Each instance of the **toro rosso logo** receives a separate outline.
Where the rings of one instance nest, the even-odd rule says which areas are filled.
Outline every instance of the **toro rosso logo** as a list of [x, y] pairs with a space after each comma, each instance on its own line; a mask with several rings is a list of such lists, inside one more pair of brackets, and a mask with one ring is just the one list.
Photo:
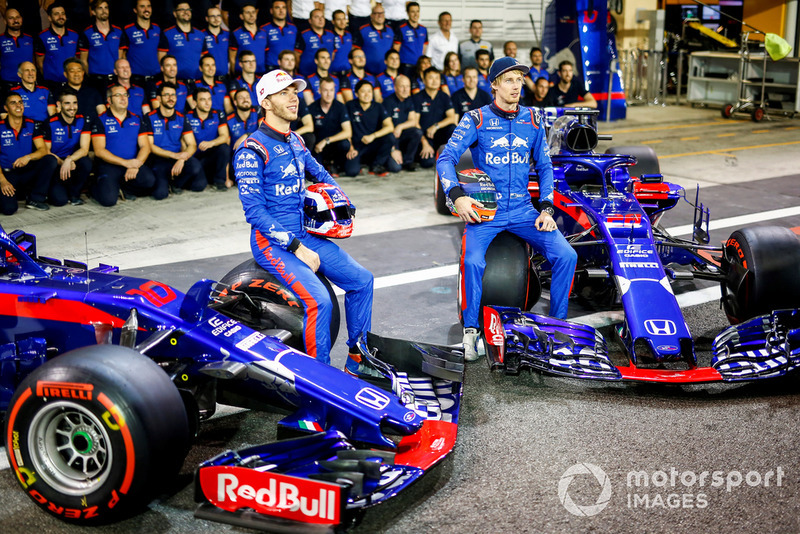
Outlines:
[[649, 319], [644, 322], [645, 328], [648, 333], [655, 336], [666, 336], [675, 335], [677, 330], [674, 322], [670, 320], [654, 319]]
[[528, 143], [528, 139], [519, 137], [512, 133], [511, 133], [497, 139], [493, 139], [490, 148], [495, 148], [499, 147], [504, 148], [512, 148], [525, 147]]

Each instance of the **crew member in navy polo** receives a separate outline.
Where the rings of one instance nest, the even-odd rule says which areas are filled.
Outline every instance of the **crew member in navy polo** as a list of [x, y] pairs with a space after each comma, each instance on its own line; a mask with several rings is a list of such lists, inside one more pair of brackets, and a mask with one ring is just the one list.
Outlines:
[[275, 70], [279, 64], [279, 54], [285, 50], [294, 50], [296, 44], [298, 31], [296, 26], [287, 20], [287, 8], [285, 0], [274, 0], [270, 9], [272, 20], [261, 27], [267, 34], [267, 48], [265, 60], [268, 71]]
[[33, 63], [27, 61], [20, 64], [18, 71], [18, 75], [21, 80], [20, 84], [12, 87], [10, 90], [16, 92], [22, 97], [24, 104], [26, 117], [40, 122], [46, 120], [56, 112], [55, 101], [49, 89], [45, 87], [36, 84], [36, 68]]
[[310, 28], [301, 32], [298, 36], [295, 49], [300, 56], [298, 71], [303, 76], [307, 76], [315, 71], [316, 67], [314, 60], [316, 52], [321, 48], [327, 49], [329, 53], [333, 54], [334, 48], [334, 37], [333, 32], [324, 28], [325, 21], [323, 11], [319, 9], [315, 9], [311, 12], [310, 23]]
[[125, 59], [119, 59], [115, 64], [114, 73], [116, 77], [116, 82], [127, 90], [129, 95], [128, 100], [128, 110], [133, 113], [140, 114], [144, 114], [149, 113], [151, 109], [144, 89], [131, 81], [132, 74], [129, 62]]
[[111, 25], [109, 21], [109, 5], [108, 0], [93, 0], [91, 11], [95, 18], [94, 24], [83, 30], [79, 44], [80, 55], [81, 61], [88, 65], [89, 80], [99, 90], [105, 90], [113, 78], [114, 64], [121, 57], [120, 48], [123, 33], [119, 27]]
[[[242, 51], [247, 50], [254, 52], [256, 60], [256, 75], [260, 75], [266, 72], [265, 55], [265, 51], [267, 47], [267, 35], [266, 31], [256, 25], [258, 11], [254, 5], [244, 5], [240, 16], [242, 25], [231, 32], [231, 36], [229, 48], [229, 62], [234, 63], [238, 53]], [[235, 73], [241, 72], [236, 68]]]
[[161, 58], [161, 74], [150, 82], [148, 92], [151, 107], [155, 109], [161, 104], [158, 95], [159, 88], [165, 81], [174, 84], [177, 88], [177, 94], [176, 109], [183, 111], [186, 107], [188, 102], [190, 106], [193, 105], [188, 87], [185, 83], [177, 78], [178, 68], [178, 64], [176, 58], [171, 55], [166, 55]]
[[240, 54], [238, 63], [241, 69], [241, 74], [230, 82], [228, 89], [231, 96], [237, 89], [242, 88], [246, 89], [250, 92], [251, 98], [251, 102], [256, 102], [257, 100], [255, 92], [258, 80], [255, 73], [256, 63], [255, 53], [249, 51], [244, 51]]
[[418, 126], [419, 116], [411, 96], [411, 83], [409, 78], [400, 73], [395, 79], [395, 92], [384, 100], [382, 105], [392, 120], [394, 127], [393, 134], [394, 150], [399, 150], [404, 170], [413, 171], [419, 166], [414, 162], [421, 141], [422, 131]]
[[197, 145], [197, 151], [194, 156], [198, 159], [203, 167], [206, 178], [216, 191], [226, 191], [227, 169], [231, 157], [230, 136], [224, 112], [220, 110], [212, 109], [212, 99], [210, 91], [204, 88], [197, 88], [194, 97], [197, 107], [186, 115], [186, 119], [192, 129]]
[[356, 98], [346, 105], [352, 128], [352, 147], [347, 156], [345, 167], [345, 173], [349, 176], [356, 176], [359, 172], [361, 163], [370, 164], [370, 172], [384, 177], [387, 170], [391, 172], [397, 172], [401, 170], [400, 164], [391, 158], [393, 124], [388, 114], [381, 104], [374, 102], [373, 87], [366, 81], [361, 81], [355, 87]]
[[361, 79], [369, 81], [376, 89], [379, 92], [377, 81], [374, 76], [366, 72], [365, 68], [366, 62], [366, 57], [363, 50], [359, 48], [355, 48], [351, 50], [348, 58], [351, 68], [347, 74], [341, 78], [342, 82], [342, 92], [345, 102], [354, 99], [354, 88]]
[[86, 82], [84, 66], [79, 59], [75, 57], [70, 57], [64, 63], [64, 74], [67, 79], [67, 83], [63, 84], [62, 88], [69, 87], [76, 91], [78, 98], [78, 102], [79, 108], [78, 112], [92, 121], [101, 113], [105, 111], [104, 101], [100, 93]]
[[208, 90], [212, 96], [212, 108], [226, 114], [233, 111], [233, 107], [231, 103], [226, 84], [218, 80], [215, 76], [217, 69], [214, 57], [206, 53], [201, 57], [200, 66], [202, 77], [194, 82], [193, 94], [199, 88], [203, 88]]
[[57, 165], [55, 157], [49, 154], [40, 129], [36, 127], [34, 121], [24, 116], [24, 104], [22, 99], [17, 93], [11, 92], [5, 97], [4, 108], [7, 114], [6, 119], [0, 121], [0, 212], [9, 216], [18, 210], [18, 199], [27, 198], [26, 207], [44, 211], [50, 208], [45, 202], [50, 178]]
[[82, 205], [81, 192], [88, 179], [92, 166], [92, 161], [88, 156], [91, 143], [91, 125], [87, 119], [78, 113], [77, 93], [69, 87], [63, 90], [59, 97], [60, 113], [50, 118], [43, 128], [45, 140], [51, 154], [56, 157], [58, 165], [50, 180], [49, 201], [52, 205], [63, 206], [68, 202], [73, 205]]
[[315, 64], [317, 68], [315, 72], [306, 77], [307, 86], [303, 93], [301, 100], [304, 100], [307, 105], [320, 98], [319, 86], [320, 80], [329, 77], [333, 79], [335, 86], [336, 99], [343, 103], [344, 101], [341, 92], [340, 82], [338, 77], [330, 76], [329, 69], [331, 62], [330, 54], [326, 48], [320, 48], [315, 55]]
[[19, 65], [25, 61], [34, 62], [34, 44], [33, 37], [22, 32], [22, 17], [17, 9], [8, 8], [5, 15], [6, 31], [0, 35], [0, 81], [4, 81], [6, 86], [20, 82], [18, 71]]
[[376, 75], [383, 71], [384, 67], [384, 58], [387, 51], [393, 47], [394, 39], [395, 34], [391, 27], [385, 24], [385, 12], [382, 4], [376, 4], [372, 10], [370, 18], [370, 24], [362, 26], [354, 37], [354, 45], [363, 49], [366, 56], [366, 68], [367, 72]]
[[427, 28], [419, 23], [420, 15], [420, 7], [418, 2], [412, 1], [407, 3], [406, 10], [408, 17], [407, 21], [399, 25], [396, 31], [394, 43], [396, 48], [399, 44], [399, 49], [401, 64], [400, 71], [409, 77], [413, 76], [417, 60], [420, 56], [425, 55], [428, 42], [428, 33]]
[[332, 15], [334, 42], [334, 51], [332, 57], [332, 62], [330, 68], [331, 72], [336, 76], [343, 76], [350, 70], [349, 55], [353, 47], [353, 39], [352, 35], [347, 29], [348, 22], [346, 14], [341, 10], [335, 10]]
[[138, 85], [146, 84], [149, 79], [159, 74], [160, 70], [158, 51], [161, 35], [161, 30], [159, 26], [151, 21], [152, 8], [150, 0], [137, 0], [135, 9], [136, 21], [124, 27], [124, 38], [122, 47], [126, 52], [126, 58], [130, 63], [133, 78]]
[[491, 56], [488, 50], [479, 50], [476, 52], [476, 56], [478, 71], [478, 87], [489, 94], [491, 94], [491, 84], [488, 79], [488, 75], [491, 62]]
[[314, 131], [317, 142], [312, 151], [314, 158], [325, 166], [329, 161], [335, 166], [330, 168], [337, 172], [345, 167], [345, 155], [350, 151], [352, 130], [348, 113], [345, 105], [335, 100], [335, 85], [332, 78], [322, 79], [320, 85], [321, 98], [307, 107], [314, 123]]
[[94, 123], [92, 131], [92, 147], [95, 154], [95, 171], [96, 181], [92, 190], [92, 197], [103, 206], [112, 206], [116, 203], [121, 190], [126, 200], [135, 200], [136, 196], [150, 195], [155, 185], [155, 178], [151, 170], [145, 163], [150, 153], [150, 142], [151, 130], [147, 119], [127, 111], [128, 93], [122, 86], [114, 85], [107, 90], [107, 98], [110, 104], [107, 111], [99, 116]]
[[201, 164], [193, 155], [198, 148], [190, 125], [183, 113], [176, 111], [176, 85], [165, 81], [159, 88], [158, 96], [161, 104], [158, 109], [150, 112], [148, 116], [153, 135], [149, 137], [151, 153], [148, 163], [152, 170], [156, 180], [153, 196], [157, 201], [167, 197], [171, 189], [176, 194], [181, 194], [183, 189], [198, 191], [204, 190], [207, 184], [206, 178]]
[[491, 95], [478, 87], [478, 79], [479, 75], [478, 70], [474, 67], [467, 67], [463, 73], [464, 86], [451, 94], [451, 102], [456, 113], [460, 119], [470, 110], [477, 109], [492, 103]]
[[172, 55], [177, 59], [178, 69], [177, 77], [181, 80], [196, 80], [200, 75], [198, 67], [204, 44], [204, 34], [198, 29], [191, 25], [192, 11], [190, 4], [186, 1], [177, 3], [173, 13], [176, 20], [176, 26], [172, 26], [163, 30], [158, 49], [159, 59], [168, 54]]
[[385, 70], [380, 74], [376, 78], [380, 92], [378, 100], [381, 103], [385, 98], [394, 93], [394, 82], [396, 77], [399, 73], [400, 61], [400, 55], [396, 50], [392, 49], [385, 53]]
[[35, 49], [37, 65], [45, 81], [52, 83], [62, 83], [66, 81], [64, 74], [64, 63], [67, 59], [78, 55], [79, 34], [66, 27], [66, 13], [64, 7], [57, 3], [53, 3], [47, 9], [50, 24], [49, 28], [40, 33], [35, 43]]
[[234, 107], [234, 112], [227, 116], [227, 122], [230, 134], [232, 148], [235, 149], [240, 142], [248, 135], [256, 130], [258, 126], [258, 114], [253, 108], [249, 90], [242, 88], [235, 91], [233, 99]]
[[455, 129], [458, 119], [448, 95], [440, 90], [441, 82], [441, 75], [435, 67], [430, 67], [424, 71], [424, 79], [425, 89], [414, 95], [415, 106], [420, 115], [419, 125], [423, 133], [421, 144], [420, 161], [422, 167], [427, 168], [434, 166], [436, 157], [435, 153], [437, 148], [447, 142]]
[[203, 31], [204, 37], [204, 52], [214, 57], [216, 64], [216, 69], [215, 76], [221, 81], [230, 74], [229, 56], [230, 32], [221, 27], [222, 20], [221, 11], [218, 7], [209, 7], [206, 15], [207, 29]]

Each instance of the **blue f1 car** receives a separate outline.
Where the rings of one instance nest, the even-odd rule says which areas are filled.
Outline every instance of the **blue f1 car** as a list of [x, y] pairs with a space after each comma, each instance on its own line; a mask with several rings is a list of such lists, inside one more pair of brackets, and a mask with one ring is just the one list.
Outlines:
[[312, 524], [332, 529], [351, 524], [363, 510], [396, 495], [451, 452], [456, 437], [464, 356], [448, 348], [370, 336], [363, 355], [386, 377], [371, 384], [320, 363], [288, 345], [291, 331], [271, 328], [280, 322], [298, 323], [297, 312], [272, 297], [289, 293], [265, 272], [237, 270], [235, 277], [252, 281], [240, 290], [201, 279], [186, 294], [156, 281], [120, 276], [114, 266], [102, 265], [89, 271], [85, 265], [38, 256], [35, 237], [18, 230], [9, 234], [0, 229], [0, 409], [5, 415], [4, 439], [10, 465], [24, 491], [43, 509], [65, 520], [81, 524], [105, 523], [133, 513], [154, 497], [163, 481], [181, 467], [199, 422], [213, 415], [217, 402], [255, 408], [281, 409], [289, 414], [279, 423], [279, 432], [299, 437], [219, 456], [199, 467], [196, 483], [199, 516], [255, 527], [305, 528]]
[[[616, 147], [603, 154], [593, 152], [599, 139], [594, 119], [596, 111], [561, 111], [550, 116], [548, 138], [554, 167], [556, 223], [579, 255], [572, 292], [594, 304], [623, 307], [625, 320], [614, 329], [628, 362], [612, 363], [606, 338], [593, 327], [527, 312], [538, 299], [549, 275], [547, 261], [512, 234], [500, 234], [487, 250], [483, 292], [483, 332], [489, 367], [515, 375], [522, 367], [556, 375], [595, 379], [679, 383], [750, 380], [783, 375], [800, 366], [800, 289], [800, 241], [788, 227], [755, 227], [736, 230], [722, 247], [709, 246], [707, 209], [694, 198], [695, 216], [691, 241], [669, 235], [660, 223], [663, 214], [686, 197], [683, 187], [663, 181], [654, 151], [647, 147]], [[705, 279], [719, 282], [722, 292], [722, 305], [732, 325], [714, 340], [711, 366], [699, 366], [694, 341], [672, 289], [673, 280]], [[533, 200], [538, 200], [538, 184], [534, 173], [528, 189]]]

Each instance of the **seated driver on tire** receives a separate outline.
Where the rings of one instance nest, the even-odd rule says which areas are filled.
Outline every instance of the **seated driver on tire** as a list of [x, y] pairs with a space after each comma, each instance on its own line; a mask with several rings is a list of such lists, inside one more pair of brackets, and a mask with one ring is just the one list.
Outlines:
[[345, 367], [350, 374], [371, 374], [372, 368], [362, 361], [357, 346], [370, 328], [373, 296], [373, 275], [331, 241], [308, 233], [304, 227], [305, 177], [307, 171], [317, 181], [338, 186], [333, 178], [312, 156], [300, 136], [290, 131], [290, 123], [298, 118], [299, 96], [307, 83], [279, 69], [264, 75], [256, 86], [262, 119], [258, 129], [245, 140], [234, 156], [234, 170], [246, 219], [251, 226], [251, 249], [259, 265], [280, 279], [302, 302], [305, 309], [303, 328], [304, 342], [307, 354], [330, 365], [331, 336], [330, 331], [332, 307], [339, 304], [331, 299], [326, 288], [314, 273], [319, 272], [345, 291], [345, 308], [348, 336], [349, 357]]
[[[483, 273], [486, 265], [485, 254], [494, 237], [502, 231], [508, 231], [520, 237], [546, 256], [552, 267], [550, 315], [562, 319], [567, 315], [568, 301], [577, 255], [559, 231], [553, 217], [553, 170], [546, 139], [545, 129], [536, 112], [519, 104], [523, 76], [529, 69], [511, 57], [495, 60], [490, 69], [489, 78], [494, 99], [493, 103], [465, 114], [437, 161], [437, 168], [444, 192], [453, 203], [459, 216], [466, 224], [462, 239], [461, 300], [464, 334], [465, 360], [472, 361], [478, 358], [477, 345]], [[481, 203], [465, 194], [456, 175], [455, 166], [466, 149], [471, 147], [475, 166], [490, 177], [497, 192], [497, 210], [492, 220], [482, 222], [475, 208], [484, 208]], [[539, 176], [540, 212], [533, 207], [528, 190], [530, 166], [534, 166]]]

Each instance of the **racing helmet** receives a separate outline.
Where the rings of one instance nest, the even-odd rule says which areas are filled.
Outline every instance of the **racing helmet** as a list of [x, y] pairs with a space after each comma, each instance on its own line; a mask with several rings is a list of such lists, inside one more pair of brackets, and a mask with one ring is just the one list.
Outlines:
[[[457, 172], [459, 184], [466, 195], [482, 203], [483, 207], [474, 206], [474, 210], [478, 213], [482, 222], [487, 222], [493, 220], [497, 209], [497, 195], [495, 187], [490, 177], [485, 173], [478, 169], [467, 169]], [[454, 216], [459, 216], [453, 203], [448, 197], [446, 201], [448, 207]]]
[[353, 219], [356, 210], [348, 198], [338, 186], [325, 183], [316, 183], [306, 187], [303, 210], [304, 216], [304, 227], [309, 233], [320, 236], [332, 238], [346, 238], [352, 234], [353, 226]]

